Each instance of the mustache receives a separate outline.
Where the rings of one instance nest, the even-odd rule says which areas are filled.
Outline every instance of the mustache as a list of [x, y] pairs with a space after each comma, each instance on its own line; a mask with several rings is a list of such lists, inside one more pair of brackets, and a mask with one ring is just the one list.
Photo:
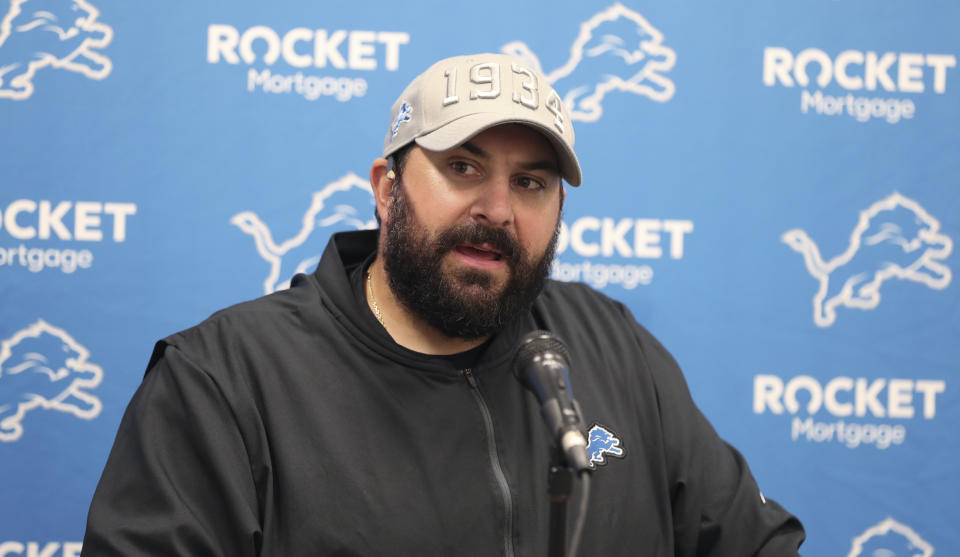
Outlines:
[[492, 227], [478, 223], [464, 223], [445, 230], [435, 240], [433, 246], [437, 253], [443, 253], [452, 249], [457, 245], [465, 243], [477, 245], [486, 244], [501, 252], [504, 259], [511, 263], [517, 263], [524, 254], [524, 249], [505, 229]]

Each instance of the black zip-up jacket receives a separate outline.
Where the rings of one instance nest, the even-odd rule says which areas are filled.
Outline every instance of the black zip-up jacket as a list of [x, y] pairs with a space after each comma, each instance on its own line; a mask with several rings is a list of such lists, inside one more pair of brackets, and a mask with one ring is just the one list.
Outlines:
[[[589, 450], [597, 459], [580, 556], [795, 556], [804, 534], [799, 522], [771, 499], [764, 500], [741, 455], [721, 440], [695, 406], [675, 361], [622, 305], [582, 285], [549, 282], [529, 314], [497, 333], [471, 369], [458, 369], [446, 359], [418, 354], [396, 345], [356, 297], [349, 278], [376, 248], [375, 231], [335, 234], [313, 276], [298, 276], [290, 289], [218, 312], [200, 325], [158, 342], [143, 382], [127, 409], [90, 510], [83, 556], [443, 556], [547, 556], [549, 506], [546, 480], [551, 445], [536, 401], [510, 372], [516, 344], [526, 331], [549, 329], [569, 345], [571, 382], [588, 427], [597, 425]], [[579, 501], [575, 488], [569, 518]]]

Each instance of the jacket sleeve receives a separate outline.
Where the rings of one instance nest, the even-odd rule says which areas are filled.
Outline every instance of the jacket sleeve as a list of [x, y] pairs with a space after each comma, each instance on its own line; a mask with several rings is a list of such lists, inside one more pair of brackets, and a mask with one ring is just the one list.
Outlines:
[[257, 497], [247, 453], [231, 408], [217, 383], [176, 348], [160, 342], [157, 346], [144, 380], [127, 408], [90, 508], [82, 556], [119, 557], [194, 555], [241, 557], [256, 555], [260, 537]]
[[646, 361], [654, 380], [670, 479], [676, 555], [686, 557], [727, 557], [731, 556], [786, 557], [799, 555], [798, 549], [805, 536], [801, 523], [776, 502], [763, 496], [742, 455], [734, 448], [722, 440], [694, 403], [681, 371], [673, 358], [659, 342], [628, 315], [633, 323]]

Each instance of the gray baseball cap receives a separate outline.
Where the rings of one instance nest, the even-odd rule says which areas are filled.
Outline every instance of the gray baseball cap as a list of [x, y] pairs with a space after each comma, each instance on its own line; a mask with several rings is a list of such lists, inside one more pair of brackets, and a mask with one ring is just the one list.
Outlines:
[[478, 54], [453, 57], [439, 61], [414, 79], [395, 102], [391, 110], [391, 124], [384, 141], [383, 156], [388, 156], [413, 141], [427, 150], [442, 151], [457, 147], [484, 130], [504, 123], [517, 123], [527, 125], [541, 132], [552, 144], [558, 156], [561, 175], [572, 187], [581, 185], [581, 169], [574, 150], [574, 130], [566, 108], [561, 99], [541, 73], [518, 59], [502, 54]]

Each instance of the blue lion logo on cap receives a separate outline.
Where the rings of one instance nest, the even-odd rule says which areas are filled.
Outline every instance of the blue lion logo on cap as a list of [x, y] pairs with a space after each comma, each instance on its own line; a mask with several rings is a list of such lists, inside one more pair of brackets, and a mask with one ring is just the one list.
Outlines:
[[396, 136], [399, 131], [400, 124], [403, 122], [410, 121], [412, 116], [412, 106], [408, 103], [403, 103], [391, 129], [391, 141]]

